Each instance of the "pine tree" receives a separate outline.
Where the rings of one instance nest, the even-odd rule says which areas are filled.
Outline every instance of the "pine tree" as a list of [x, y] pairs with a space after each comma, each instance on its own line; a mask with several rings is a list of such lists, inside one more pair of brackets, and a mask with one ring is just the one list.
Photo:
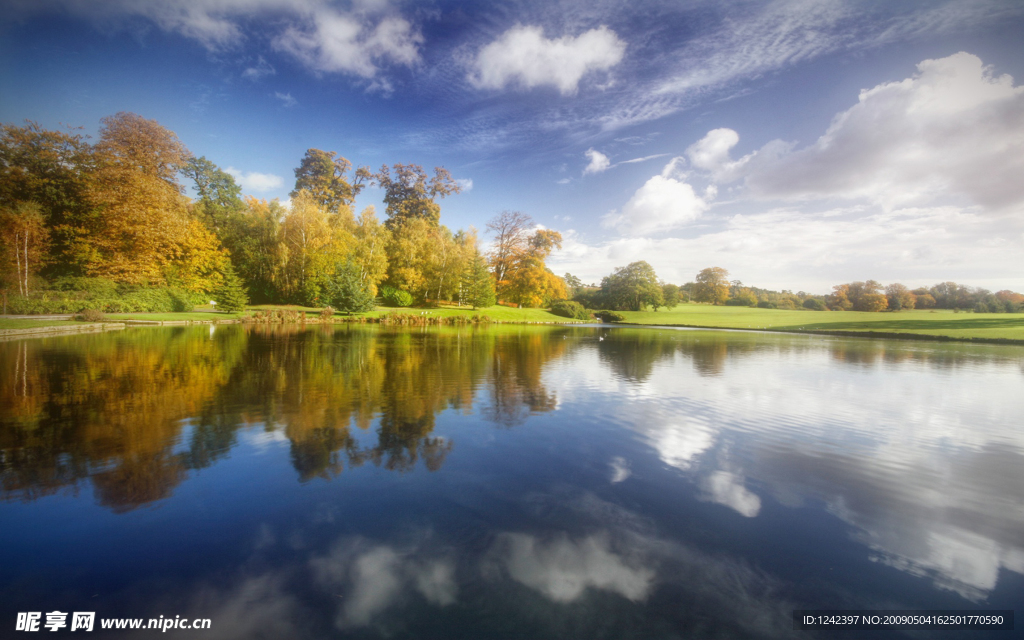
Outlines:
[[374, 306], [374, 296], [370, 293], [369, 288], [360, 280], [360, 269], [354, 262], [349, 261], [344, 263], [340, 263], [336, 266], [334, 276], [325, 287], [328, 301], [334, 309], [349, 313], [359, 313], [372, 310]]
[[464, 298], [467, 303], [472, 305], [474, 309], [493, 306], [496, 302], [496, 296], [493, 278], [482, 255], [476, 253], [464, 274], [462, 288], [464, 292]]
[[241, 282], [234, 270], [233, 266], [229, 264], [225, 269], [223, 275], [223, 281], [214, 294], [215, 300], [219, 309], [229, 313], [244, 312], [249, 300]]

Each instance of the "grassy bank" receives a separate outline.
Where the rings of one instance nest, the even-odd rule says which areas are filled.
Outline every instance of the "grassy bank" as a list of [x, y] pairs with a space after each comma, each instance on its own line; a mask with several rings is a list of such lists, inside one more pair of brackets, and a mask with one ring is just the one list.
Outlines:
[[81, 324], [75, 321], [69, 320], [45, 320], [0, 318], [0, 330], [10, 330], [25, 329], [47, 327], [54, 327], [71, 326]]
[[660, 325], [801, 332], [870, 333], [941, 337], [965, 340], [971, 339], [1024, 341], [1024, 314], [957, 313], [951, 310], [917, 310], [898, 312], [821, 312], [805, 310], [781, 310], [689, 304], [683, 304], [671, 310], [636, 312], [621, 312], [626, 322], [645, 325]]

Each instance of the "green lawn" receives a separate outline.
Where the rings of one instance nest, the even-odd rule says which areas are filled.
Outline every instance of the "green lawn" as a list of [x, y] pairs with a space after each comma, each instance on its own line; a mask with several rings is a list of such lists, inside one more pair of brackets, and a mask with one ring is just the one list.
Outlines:
[[[361, 314], [353, 314], [358, 316], [377, 317], [391, 313], [398, 313], [418, 316], [425, 315], [437, 317], [486, 315], [492, 320], [511, 322], [571, 322], [570, 319], [555, 315], [544, 309], [512, 308], [498, 305], [474, 310], [468, 307], [446, 306], [432, 308], [404, 307], [392, 307], [378, 306], [372, 311]], [[296, 311], [306, 311], [308, 315], [319, 315], [321, 309], [294, 305], [256, 305], [248, 307], [251, 311], [258, 310], [284, 309]], [[345, 315], [339, 312], [336, 316], [341, 317]]]
[[628, 323], [802, 332], [868, 332], [941, 336], [960, 339], [1007, 339], [1024, 341], [1024, 314], [956, 313], [950, 310], [917, 310], [898, 312], [821, 312], [805, 310], [781, 310], [689, 304], [683, 304], [671, 310], [636, 312], [621, 312]]
[[10, 330], [57, 326], [68, 326], [82, 324], [77, 322], [69, 320], [45, 320], [23, 319], [16, 319], [0, 318], [0, 330]]
[[149, 313], [115, 313], [105, 314], [106, 320], [114, 322], [122, 322], [126, 320], [165, 321], [200, 321], [207, 322], [237, 319], [247, 314], [193, 311], [189, 312]]

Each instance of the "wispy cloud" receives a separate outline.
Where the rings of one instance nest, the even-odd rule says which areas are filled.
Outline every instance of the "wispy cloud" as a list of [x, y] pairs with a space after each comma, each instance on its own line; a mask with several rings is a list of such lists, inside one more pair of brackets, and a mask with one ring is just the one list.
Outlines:
[[282, 101], [283, 105], [286, 107], [293, 107], [297, 105], [298, 101], [289, 93], [274, 92], [274, 97]]
[[252, 66], [246, 68], [242, 73], [242, 77], [251, 81], [257, 81], [264, 77], [276, 74], [276, 69], [265, 60], [263, 56], [259, 56], [257, 62]]

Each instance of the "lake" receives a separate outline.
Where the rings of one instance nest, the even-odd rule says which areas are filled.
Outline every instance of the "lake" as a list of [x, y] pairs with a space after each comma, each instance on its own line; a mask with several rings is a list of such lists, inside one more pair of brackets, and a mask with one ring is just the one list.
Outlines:
[[[794, 609], [1024, 610], [1024, 351], [1022, 347], [652, 328], [515, 326], [401, 329], [359, 325], [273, 327], [228, 325], [154, 328], [0, 343], [0, 637], [34, 637], [13, 631], [19, 612], [96, 612], [96, 629], [85, 637], [153, 637], [154, 631], [100, 630], [100, 618], [210, 619], [209, 630], [168, 630], [170, 638], [832, 638], [836, 631], [794, 630]], [[870, 637], [1013, 637], [1014, 631], [870, 631]]]

